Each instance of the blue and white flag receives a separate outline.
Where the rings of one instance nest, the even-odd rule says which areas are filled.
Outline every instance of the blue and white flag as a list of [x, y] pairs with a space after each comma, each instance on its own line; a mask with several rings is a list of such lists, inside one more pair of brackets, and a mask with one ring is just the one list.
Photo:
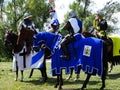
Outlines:
[[35, 53], [32, 58], [31, 64], [31, 68], [43, 68], [43, 64], [44, 56], [44, 52], [45, 51], [41, 50], [40, 51]]

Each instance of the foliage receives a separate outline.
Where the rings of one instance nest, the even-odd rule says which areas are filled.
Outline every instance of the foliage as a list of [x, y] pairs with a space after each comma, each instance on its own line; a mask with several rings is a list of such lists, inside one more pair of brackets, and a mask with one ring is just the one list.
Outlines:
[[[69, 7], [70, 9], [74, 9], [79, 19], [80, 18], [83, 22], [84, 30], [89, 30], [89, 26], [90, 27], [93, 25], [93, 21], [95, 17], [95, 15], [93, 12], [92, 14], [91, 5], [95, 5], [93, 4], [95, 3], [90, 0], [77, 0], [73, 2]], [[108, 22], [109, 27], [108, 28], [107, 33], [112, 32], [116, 30], [115, 28], [117, 27], [114, 25], [118, 22], [116, 17], [112, 17], [114, 13], [116, 13], [120, 11], [120, 3], [116, 1], [117, 2], [112, 2], [112, 0], [106, 3], [106, 5], [99, 11], [103, 11], [104, 15], [104, 17]], [[65, 22], [68, 18], [68, 14], [66, 14], [65, 17]]]
[[100, 10], [104, 12], [104, 18], [107, 18], [105, 19], [109, 21], [109, 25], [108, 32], [115, 32], [113, 31], [118, 30], [115, 26], [118, 21], [119, 20], [115, 17], [112, 16], [120, 11], [120, 3], [116, 1], [115, 2], [109, 1], [110, 2], [105, 3], [107, 4]]
[[[46, 0], [27, 0], [28, 5], [28, 9], [31, 14], [33, 15], [33, 19], [36, 23], [36, 24], [39, 29], [43, 29], [43, 26], [46, 21], [47, 21], [49, 14], [48, 10], [49, 12], [49, 6], [50, 5], [46, 4]], [[36, 2], [37, 2], [37, 3], [36, 4]]]
[[33, 16], [33, 20], [38, 28], [41, 29], [43, 28], [43, 24], [45, 23], [47, 19], [49, 14], [48, 15], [49, 7], [49, 6], [46, 2], [46, 0], [21, 0], [23, 1], [19, 0], [12, 0], [12, 2], [9, 2], [5, 8], [5, 12], [7, 17], [7, 20], [9, 27], [13, 29], [14, 30], [18, 29], [17, 28], [17, 26], [20, 20], [24, 18], [23, 17], [24, 13], [28, 12], [29, 13]]
[[[0, 0], [0, 5], [1, 9], [0, 18], [1, 19], [0, 24], [0, 57], [9, 57], [11, 56], [11, 52], [7, 50], [6, 49], [4, 46], [4, 34], [7, 29], [11, 29], [15, 32], [17, 33], [17, 27], [20, 20], [23, 19], [23, 16], [25, 12], [32, 14], [33, 18], [32, 18], [36, 25], [40, 30], [43, 30], [44, 25], [43, 25], [47, 20], [47, 19], [49, 16], [48, 10], [50, 9], [49, 6], [50, 5], [46, 2], [49, 0], [12, 0], [9, 2], [5, 4], [4, 3], [5, 0]], [[89, 27], [92, 26], [93, 20], [95, 15], [91, 12], [93, 10], [89, 9], [92, 7], [90, 6], [95, 4], [90, 0], [76, 0], [69, 6], [71, 9], [75, 9], [76, 12], [78, 17], [79, 18], [83, 21], [84, 29], [87, 30], [88, 30]], [[109, 21], [109, 27], [107, 31], [109, 32], [113, 32], [118, 29], [114, 26], [118, 21], [118, 19], [114, 17], [113, 18], [113, 14], [119, 12], [120, 10], [120, 3], [116, 2], [112, 2], [112, 0], [108, 2], [107, 2], [105, 6], [101, 9], [104, 13], [104, 17]], [[69, 17], [68, 16], [68, 12], [65, 16], [65, 23]], [[64, 23], [61, 25], [63, 28]], [[66, 33], [66, 32], [62, 34], [65, 35]]]
[[[7, 50], [4, 45], [4, 35], [6, 30], [11, 29], [16, 33], [17, 33], [17, 28], [19, 21], [23, 19], [23, 17], [24, 13], [28, 12], [29, 13], [33, 16], [33, 20], [35, 23], [37, 28], [41, 30], [43, 29], [43, 25], [46, 21], [49, 16], [49, 5], [45, 2], [48, 0], [11, 0], [11, 1], [5, 4], [3, 3], [5, 2], [0, 2], [1, 3], [0, 5], [4, 5], [0, 7], [2, 8], [2, 10], [0, 16], [1, 21], [0, 22], [0, 48], [1, 46], [0, 51], [0, 57], [11, 57], [12, 55], [11, 56], [11, 51]], [[1, 0], [3, 1], [5, 0]]]
[[70, 5], [70, 9], [74, 9], [78, 17], [82, 20], [84, 20], [84, 18], [88, 17], [91, 13], [89, 9], [89, 6], [91, 2], [89, 1], [91, 0], [77, 0], [72, 4]]
[[[89, 7], [92, 2], [89, 0], [77, 0], [73, 2], [69, 7], [70, 9], [74, 9], [76, 13], [78, 18], [82, 20], [83, 24], [84, 29], [83, 27], [84, 30], [88, 30], [89, 27], [92, 26], [93, 21], [94, 17], [94, 15], [92, 15], [90, 9], [89, 11]], [[65, 16], [65, 22], [69, 17], [68, 16], [68, 12]]]
[[3, 58], [10, 58], [11, 56], [11, 51], [7, 50], [7, 49], [4, 45], [4, 36], [6, 28], [4, 23], [0, 22], [0, 57], [3, 59], [0, 59], [0, 61], [5, 61], [3, 60], [7, 61]]

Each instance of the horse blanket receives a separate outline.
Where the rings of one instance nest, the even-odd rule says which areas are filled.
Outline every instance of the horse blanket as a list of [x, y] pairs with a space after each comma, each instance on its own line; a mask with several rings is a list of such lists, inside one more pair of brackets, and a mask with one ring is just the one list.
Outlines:
[[113, 43], [113, 56], [120, 56], [120, 36], [116, 35], [112, 35], [108, 37], [111, 38]]
[[99, 39], [91, 37], [89, 38], [82, 38], [84, 37], [80, 34], [78, 34], [74, 35], [75, 39], [75, 41], [70, 43], [68, 46], [69, 48], [70, 56], [70, 60], [62, 60], [64, 59], [60, 58], [60, 55], [63, 55], [63, 51], [61, 49], [60, 43], [63, 37], [61, 35], [57, 35], [49, 32], [40, 32], [36, 37], [36, 39], [34, 43], [34, 46], [37, 46], [39, 41], [43, 40], [45, 41], [47, 46], [51, 49], [52, 53], [51, 66], [51, 71], [53, 76], [58, 75], [56, 74], [61, 74], [61, 70], [64, 69], [65, 69], [65, 73], [68, 74], [70, 73], [70, 68], [74, 68], [76, 74], [78, 71], [78, 66], [82, 66], [82, 70], [85, 72], [87, 72], [93, 74], [94, 71], [94, 74], [98, 74], [100, 77], [102, 74], [103, 69], [102, 62], [103, 57], [102, 59], [103, 46], [102, 48], [103, 41]]
[[[32, 52], [28, 55], [27, 55], [24, 53], [28, 50], [26, 50], [26, 46], [24, 46], [22, 50], [18, 53], [14, 53], [13, 58], [13, 71], [16, 71], [16, 65], [18, 65], [18, 70], [25, 70], [30, 69], [31, 60], [32, 56]], [[25, 63], [24, 61], [25, 59]], [[22, 54], [24, 55], [21, 55]], [[25, 65], [25, 66], [24, 67], [24, 65]]]
[[44, 56], [44, 51], [42, 49], [38, 52], [34, 52], [36, 53], [32, 56], [31, 67], [32, 68], [43, 68], [43, 64]]
[[103, 69], [103, 60], [102, 62], [103, 58], [103, 41], [99, 39], [93, 37], [91, 38], [86, 38], [84, 41], [84, 39], [80, 42], [79, 43], [81, 49], [78, 49], [82, 52], [79, 54], [79, 61], [81, 62], [79, 62], [82, 66], [82, 70], [85, 72], [95, 75], [98, 74], [100, 76], [102, 75]]
[[[54, 45], [55, 44], [58, 37], [58, 35], [53, 35], [55, 34], [50, 33], [50, 35], [46, 36], [49, 38], [45, 38], [46, 35], [44, 35], [44, 32], [40, 32], [42, 33], [35, 36], [33, 37], [36, 38], [36, 39], [33, 44], [33, 47], [37, 47], [38, 46], [38, 42], [42, 41], [40, 40], [45, 40], [46, 42], [46, 44], [49, 48], [50, 46], [51, 51], [53, 49]], [[39, 51], [40, 52], [34, 52], [36, 53], [32, 56], [31, 67], [32, 68], [43, 68], [43, 64], [44, 52], [41, 48]], [[41, 34], [42, 34], [42, 35], [41, 36]]]
[[[52, 71], [55, 72], [57, 73], [55, 74], [59, 74], [61, 73], [61, 69], [63, 68], [65, 69], [67, 74], [70, 73], [70, 68], [74, 68], [74, 69], [77, 74], [78, 70], [78, 66], [82, 66], [82, 70], [85, 72], [92, 74], [98, 74], [100, 77], [102, 74], [103, 69], [102, 62], [102, 48], [103, 50], [102, 40], [94, 38], [82, 38], [81, 36], [77, 35], [75, 36], [76, 40], [76, 41], [70, 44], [69, 47], [70, 57], [71, 57], [69, 61], [65, 60], [62, 60], [59, 56], [63, 54], [62, 50], [61, 49], [58, 45], [60, 44], [56, 43], [54, 52], [55, 51], [52, 58]], [[59, 48], [56, 48], [57, 47]]]

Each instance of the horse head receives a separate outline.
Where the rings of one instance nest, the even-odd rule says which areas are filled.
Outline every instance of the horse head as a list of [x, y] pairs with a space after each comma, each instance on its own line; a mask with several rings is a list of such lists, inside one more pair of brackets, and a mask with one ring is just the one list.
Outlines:
[[18, 35], [14, 33], [13, 32], [8, 30], [8, 31], [5, 32], [4, 40], [4, 44], [7, 48], [11, 48], [15, 54], [17, 51], [17, 53], [21, 51], [23, 47], [24, 44], [22, 43], [18, 45], [17, 44]]
[[18, 36], [14, 33], [11, 31], [6, 31], [5, 33], [4, 40], [4, 44], [6, 47], [11, 45], [14, 46], [15, 46], [15, 45], [17, 41]]
[[33, 47], [37, 47], [39, 50], [42, 44], [46, 44], [48, 48], [49, 47], [52, 51], [52, 46], [54, 46], [54, 43], [55, 45], [57, 38], [58, 40], [59, 35], [53, 34], [55, 33], [47, 32], [40, 32], [34, 36]]

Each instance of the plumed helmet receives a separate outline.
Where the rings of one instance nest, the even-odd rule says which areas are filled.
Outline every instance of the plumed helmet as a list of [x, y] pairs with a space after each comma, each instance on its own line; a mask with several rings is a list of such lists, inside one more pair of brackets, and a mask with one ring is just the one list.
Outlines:
[[26, 19], [31, 17], [33, 16], [28, 13], [25, 13], [24, 15], [24, 19]]
[[69, 11], [69, 17], [71, 18], [76, 16], [76, 14], [74, 10], [73, 9]]
[[105, 14], [101, 11], [97, 11], [97, 15], [101, 16], [102, 18], [104, 15]]

